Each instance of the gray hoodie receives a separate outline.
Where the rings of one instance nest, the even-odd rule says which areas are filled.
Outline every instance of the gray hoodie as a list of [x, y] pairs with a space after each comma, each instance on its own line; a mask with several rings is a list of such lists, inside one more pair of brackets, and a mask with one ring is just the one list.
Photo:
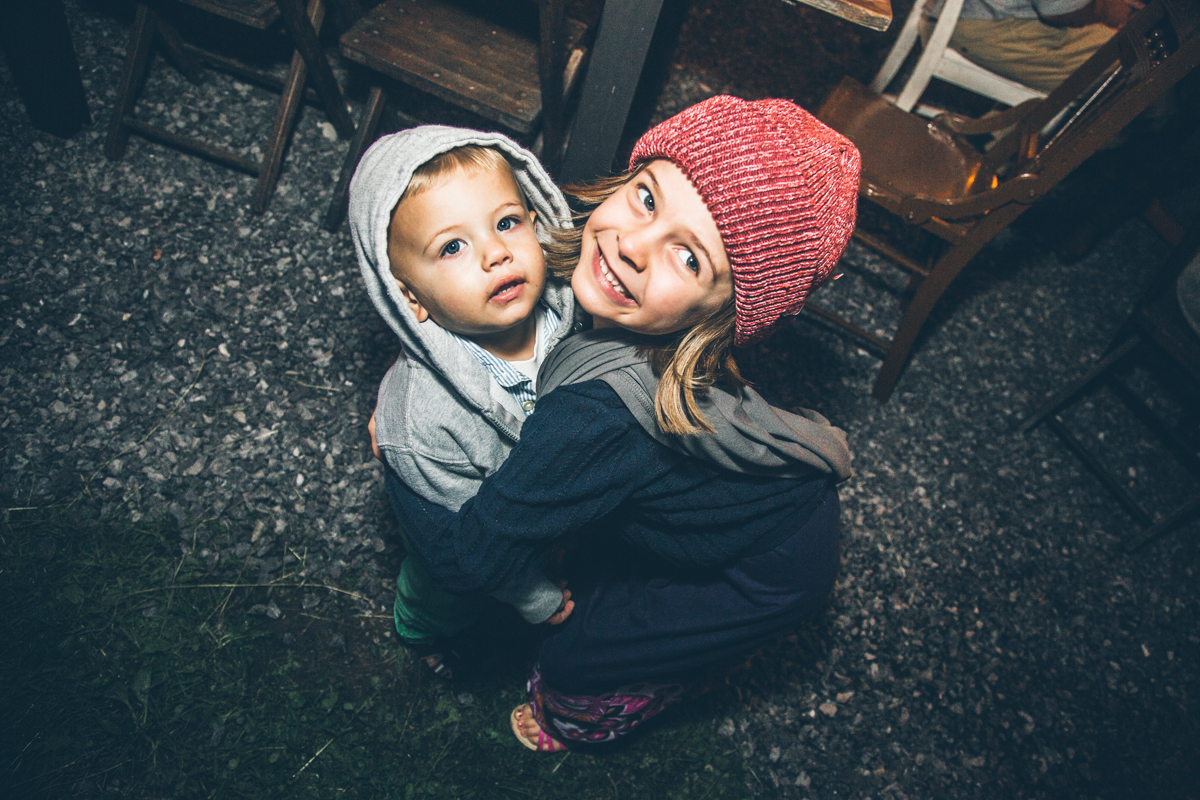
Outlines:
[[[538, 237], [545, 240], [544, 221], [570, 226], [570, 211], [563, 196], [534, 156], [502, 134], [431, 125], [406, 130], [380, 138], [364, 155], [351, 181], [349, 217], [356, 253], [368, 292], [377, 310], [400, 339], [404, 351], [381, 383], [375, 416], [376, 440], [388, 463], [406, 485], [423, 498], [454, 511], [477, 492], [484, 478], [499, 468], [518, 439], [525, 414], [517, 402], [464, 347], [431, 319], [419, 324], [391, 274], [388, 253], [388, 228], [394, 209], [417, 168], [441, 152], [471, 144], [497, 148], [510, 162], [519, 186], [537, 215]], [[561, 603], [561, 591], [536, 570], [499, 598], [514, 605], [532, 623], [548, 618]], [[547, 352], [577, 327], [573, 294], [565, 284], [548, 278], [542, 300], [559, 314], [562, 321], [547, 343]], [[421, 536], [421, 531], [405, 531], [408, 536]]]

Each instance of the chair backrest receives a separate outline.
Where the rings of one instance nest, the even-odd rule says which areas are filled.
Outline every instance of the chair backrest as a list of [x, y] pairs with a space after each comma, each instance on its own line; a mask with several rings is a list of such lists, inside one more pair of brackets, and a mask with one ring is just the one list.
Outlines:
[[520, 137], [531, 135], [541, 121], [544, 140], [542, 151], [549, 163], [555, 161], [564, 138], [564, 98], [586, 52], [581, 42], [587, 26], [564, 15], [564, 0], [535, 0], [538, 16], [536, 29], [526, 26], [534, 21], [524, 10], [482, 0], [386, 0], [368, 11], [341, 39], [341, 52], [353, 61], [488, 119]]
[[1200, 5], [1193, 0], [1153, 0], [1045, 99], [1028, 101], [1017, 107], [977, 120], [946, 114], [934, 120], [931, 126], [943, 129], [943, 136], [982, 134], [1008, 130], [981, 158], [968, 195], [946, 201], [931, 200], [917, 194], [902, 201], [902, 215], [912, 224], [922, 224], [931, 218], [964, 219], [988, 212], [1012, 202], [1029, 205], [1112, 139], [1116, 134], [1200, 63]]
[[1031, 111], [988, 152], [983, 162], [986, 169], [1038, 175], [1051, 184], [1058, 181], [1101, 147], [1200, 63], [1200, 5], [1193, 0], [1153, 0], [1043, 101], [1031, 104]]
[[[1045, 97], [1045, 93], [998, 75], [970, 61], [948, 46], [962, 8], [963, 0], [945, 0], [933, 29], [923, 47], [922, 53], [907, 81], [896, 95], [887, 98], [904, 111], [912, 111], [933, 77], [997, 101], [1013, 106], [1030, 99]], [[927, 10], [937, 0], [916, 0], [896, 42], [869, 87], [875, 93], [882, 94], [900, 70], [919, 37], [922, 22]], [[930, 108], [925, 116], [933, 116], [938, 110]], [[922, 113], [925, 107], [917, 106], [917, 113]]]

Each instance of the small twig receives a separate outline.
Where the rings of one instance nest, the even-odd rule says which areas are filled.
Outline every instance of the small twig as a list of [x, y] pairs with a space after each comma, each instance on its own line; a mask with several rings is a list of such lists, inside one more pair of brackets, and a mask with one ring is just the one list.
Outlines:
[[321, 755], [324, 751], [334, 740], [331, 738], [292, 776], [294, 781], [315, 759]]
[[341, 387], [319, 386], [301, 381], [293, 378], [289, 378], [292, 382], [304, 387], [319, 390], [330, 392], [339, 392]]
[[[225, 609], [236, 588], [231, 588], [225, 599], [216, 613], [219, 615], [223, 615]], [[244, 561], [235, 580], [235, 586], [240, 579], [248, 563], [249, 559], [248, 556]], [[212, 614], [210, 614], [208, 619], [211, 619]], [[204, 621], [207, 623], [207, 619]]]
[[350, 597], [365, 601], [370, 601], [365, 596], [353, 591], [345, 590], [331, 586], [326, 586], [322, 584], [321, 587], [326, 589], [346, 595]]
[[226, 513], [235, 509], [241, 505], [248, 504], [244, 494], [237, 502], [213, 516], [200, 519], [193, 522], [192, 526], [195, 533], [199, 526], [206, 525], [219, 519]]
[[41, 734], [40, 730], [39, 732], [35, 734], [21, 751], [10, 765], [10, 772], [17, 763], [25, 752]]
[[[34, 780], [43, 779], [54, 773], [67, 769], [80, 761], [80, 758], [75, 760], [41, 775], [29, 778], [16, 784], [12, 784], [10, 787], [20, 786]], [[108, 772], [130, 763], [130, 759], [84, 776], [78, 780], [85, 780]]]
[[120, 598], [117, 602], [128, 599], [141, 594], [178, 589], [198, 589], [213, 588], [226, 589], [275, 587], [286, 588], [296, 588], [317, 587], [347, 595], [360, 600], [367, 601], [366, 597], [358, 593], [329, 586], [305, 582], [293, 583], [285, 583], [273, 581], [263, 584], [220, 583], [208, 584], [178, 584], [167, 587], [153, 587], [131, 592]]
[[432, 765], [430, 765], [429, 769], [432, 773], [437, 765], [448, 752], [450, 748], [454, 743], [456, 737], [453, 734], [447, 742], [441, 753], [434, 761]]
[[[417, 699], [419, 693], [413, 692], [410, 696], [410, 701], [406, 713], [405, 719], [400, 729], [400, 737], [402, 740], [407, 732]], [[397, 741], [393, 746], [398, 743]]]
[[551, 774], [555, 774], [565, 761], [568, 756], [569, 758], [570, 752], [568, 751], [562, 758], [554, 768], [551, 772]]

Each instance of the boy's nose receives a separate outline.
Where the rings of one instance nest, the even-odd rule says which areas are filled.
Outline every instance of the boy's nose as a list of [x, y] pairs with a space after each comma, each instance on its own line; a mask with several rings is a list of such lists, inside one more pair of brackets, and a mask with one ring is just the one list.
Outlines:
[[483, 265], [485, 269], [491, 269], [503, 265], [512, 259], [512, 255], [510, 250], [501, 238], [493, 236], [488, 238], [484, 245], [483, 256]]

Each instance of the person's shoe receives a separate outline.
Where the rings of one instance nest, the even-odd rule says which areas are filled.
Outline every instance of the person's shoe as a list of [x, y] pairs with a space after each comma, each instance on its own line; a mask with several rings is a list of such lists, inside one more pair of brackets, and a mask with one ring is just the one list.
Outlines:
[[538, 725], [536, 740], [528, 737], [522, 726], [527, 717], [532, 721], [532, 711], [531, 706], [527, 703], [513, 709], [510, 715], [510, 722], [511, 728], [518, 741], [529, 750], [537, 752], [552, 753], [563, 752], [567, 750], [566, 745], [550, 736]]
[[407, 649], [420, 661], [424, 669], [439, 680], [450, 682], [457, 676], [462, 677], [467, 671], [462, 655], [452, 641], [445, 639], [434, 639], [418, 643], [402, 642]]

